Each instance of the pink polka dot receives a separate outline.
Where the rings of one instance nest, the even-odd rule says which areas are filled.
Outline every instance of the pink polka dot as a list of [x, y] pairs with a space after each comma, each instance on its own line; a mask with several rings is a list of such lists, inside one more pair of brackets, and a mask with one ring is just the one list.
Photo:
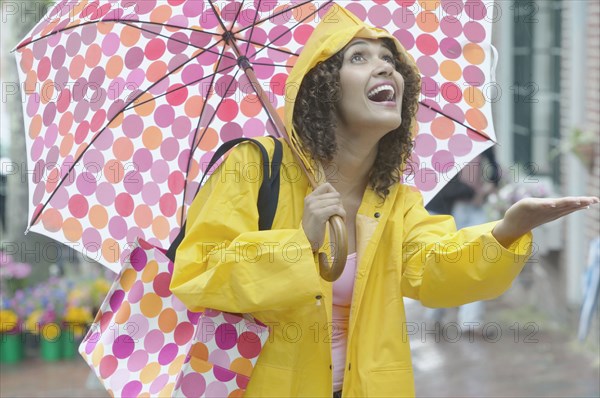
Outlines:
[[437, 140], [432, 136], [428, 134], [419, 134], [415, 139], [414, 152], [418, 155], [424, 157], [428, 157], [435, 153], [437, 144]]
[[148, 334], [149, 327], [149, 323], [148, 318], [141, 314], [133, 314], [128, 321], [124, 324], [125, 331], [136, 343], [141, 339]]
[[452, 38], [446, 38], [442, 39], [440, 43], [440, 50], [443, 55], [447, 58], [451, 59], [455, 59], [461, 56], [462, 52], [462, 48], [458, 41]]
[[454, 38], [458, 37], [462, 32], [462, 25], [460, 21], [456, 17], [452, 16], [444, 16], [440, 22], [440, 27], [442, 31], [446, 36]]
[[[206, 382], [202, 374], [193, 372], [186, 375], [181, 379], [181, 391], [185, 397], [190, 398], [203, 396], [206, 390]], [[228, 391], [225, 391], [225, 394], [219, 395], [223, 397], [227, 396]]]
[[442, 109], [442, 113], [452, 118], [460, 123], [464, 123], [465, 119], [464, 113], [461, 108], [457, 105], [455, 104], [449, 103], [445, 105], [444, 105]]
[[160, 196], [160, 189], [158, 185], [154, 182], [148, 182], [143, 186], [142, 191], [142, 198], [145, 204], [153, 206], [159, 202]]
[[131, 397], [133, 398], [138, 397], [143, 387], [142, 383], [137, 380], [136, 380], [128, 382], [124, 387], [121, 393], [123, 398], [127, 398]]
[[171, 274], [167, 272], [164, 272], [159, 274], [154, 278], [153, 283], [153, 287], [155, 292], [158, 296], [166, 298], [170, 296], [171, 294], [169, 287], [171, 280]]
[[143, 120], [140, 116], [136, 115], [127, 115], [123, 120], [122, 129], [125, 135], [130, 138], [135, 138], [139, 137], [142, 133], [144, 128], [144, 124]]
[[435, 170], [441, 173], [445, 173], [454, 167], [455, 162], [454, 161], [454, 157], [450, 151], [444, 150], [438, 150], [432, 157], [432, 164]]
[[344, 7], [358, 17], [361, 20], [366, 20], [367, 18], [367, 12], [364, 7], [363, 5], [362, 5], [358, 2], [350, 2]]
[[118, 216], [114, 216], [109, 219], [108, 227], [110, 234], [113, 238], [118, 240], [122, 239], [126, 236], [127, 230], [127, 223], [124, 218]]
[[434, 120], [436, 116], [436, 112], [435, 112], [427, 107], [420, 105], [418, 109], [417, 116], [417, 118], [418, 122], [423, 123], [428, 123]]
[[144, 295], [144, 285], [142, 281], [141, 280], [137, 280], [132, 286], [128, 294], [127, 298], [130, 303], [134, 303], [134, 304], [140, 301]]
[[485, 77], [482, 71], [478, 67], [473, 65], [470, 65], [464, 68], [463, 74], [465, 81], [471, 85], [479, 87], [485, 83]]
[[431, 78], [424, 76], [426, 77], [422, 77], [421, 86], [421, 93], [425, 96], [430, 98], [434, 98], [438, 96], [440, 88], [437, 82]]
[[115, 200], [115, 206], [117, 213], [124, 217], [126, 217], [132, 214], [134, 207], [134, 203], [132, 198], [130, 194], [124, 193], [120, 193]]
[[163, 159], [168, 160], [166, 161], [171, 161], [175, 159], [179, 153], [179, 141], [172, 137], [170, 137], [165, 139], [162, 143], [160, 147], [160, 151]]
[[486, 6], [481, 0], [467, 0], [464, 7], [467, 14], [470, 18], [475, 20], [479, 20], [483, 19], [487, 15], [487, 11]]
[[82, 240], [85, 251], [92, 252], [96, 252], [100, 250], [102, 241], [102, 238], [99, 231], [95, 228], [86, 228], [82, 234]]
[[166, 345], [160, 350], [158, 357], [158, 361], [162, 366], [166, 365], [170, 363], [174, 360], [178, 353], [179, 348], [175, 343], [171, 343]]
[[[40, 97], [38, 93], [34, 93], [29, 96], [27, 104], [27, 116], [32, 117], [37, 114], [40, 104]], [[63, 97], [59, 96], [58, 100], [57, 105], [59, 112], [60, 112], [64, 112], [64, 103], [70, 104], [66, 101], [68, 100], [63, 100]], [[69, 99], [68, 101], [70, 101], [70, 97]], [[63, 110], [61, 111], [61, 107]]]
[[164, 342], [164, 333], [158, 329], [154, 329], [147, 334], [144, 339], [144, 348], [151, 354], [157, 353], [163, 346]]
[[[169, 375], [167, 374], [162, 374], [156, 378], [152, 383], [150, 386], [149, 392], [154, 395], [157, 395], [164, 387], [168, 382], [169, 380]], [[198, 396], [200, 395], [195, 395]]]
[[207, 385], [206, 388], [205, 396], [211, 398], [224, 397], [228, 395], [227, 385], [219, 381], [213, 381], [213, 382]]
[[154, 113], [154, 119], [157, 125], [164, 128], [169, 127], [173, 123], [175, 114], [174, 108], [170, 105], [161, 105], [157, 107]]
[[369, 19], [372, 25], [377, 26], [384, 26], [390, 23], [392, 17], [389, 8], [382, 5], [374, 5], [369, 8], [368, 15]]
[[393, 35], [402, 45], [406, 50], [410, 50], [414, 47], [415, 43], [415, 40], [411, 32], [407, 30], [401, 29], [394, 32]]
[[459, 103], [462, 99], [462, 92], [458, 86], [454, 83], [447, 82], [442, 84], [441, 91], [443, 98], [447, 101], [451, 103]]
[[194, 326], [189, 322], [182, 322], [177, 325], [174, 331], [174, 337], [175, 343], [181, 346], [185, 344], [190, 341], [194, 332]]
[[139, 371], [147, 365], [149, 356], [145, 350], [137, 350], [130, 356], [127, 363], [127, 367], [129, 371], [135, 372]]
[[463, 3], [462, 1], [450, 0], [442, 0], [441, 4], [444, 12], [449, 15], [455, 15], [453, 16], [459, 15], [462, 13], [463, 9]]
[[177, 203], [176, 199], [174, 195], [169, 193], [166, 193], [160, 198], [159, 205], [160, 210], [163, 215], [167, 217], [170, 217], [174, 215], [177, 209]]
[[135, 344], [133, 340], [130, 336], [126, 335], [119, 335], [113, 343], [112, 348], [113, 353], [116, 358], [123, 359], [129, 357], [135, 348]]
[[479, 43], [484, 41], [486, 36], [486, 32], [482, 25], [474, 21], [470, 21], [465, 24], [463, 30], [465, 35], [467, 39], [475, 43]]
[[220, 367], [215, 365], [214, 367], [213, 365], [213, 373], [216, 379], [220, 381], [225, 383], [232, 380], [236, 377], [236, 373], [231, 371], [231, 370]]
[[108, 378], [114, 373], [117, 368], [118, 364], [118, 360], [112, 355], [105, 355], [101, 360], [99, 366], [99, 371], [102, 378]]
[[471, 152], [473, 144], [471, 140], [467, 135], [463, 134], [455, 134], [449, 139], [448, 146], [449, 150], [456, 156], [464, 156]]
[[438, 50], [438, 43], [436, 39], [432, 35], [426, 34], [422, 34], [417, 37], [416, 42], [417, 48], [425, 55], [431, 55], [435, 54]]
[[88, 212], [89, 208], [88, 202], [86, 198], [82, 195], [77, 194], [72, 196], [69, 200], [68, 205], [70, 213], [75, 217], [80, 219], [86, 216]]
[[423, 168], [416, 171], [414, 177], [414, 181], [415, 185], [420, 191], [425, 192], [431, 191], [437, 184], [437, 174], [435, 170], [427, 168]]
[[218, 326], [215, 332], [215, 340], [218, 347], [223, 350], [228, 350], [235, 346], [238, 337], [237, 332], [235, 326], [227, 323]]
[[214, 350], [209, 353], [209, 362], [211, 362], [216, 365], [220, 366], [224, 368], [229, 368], [231, 360], [229, 355], [228, 352], [220, 350]]
[[[314, 27], [313, 27], [309, 25], [301, 25], [295, 29], [293, 33], [294, 37], [294, 39], [298, 44], [303, 45], [304, 45], [314, 30]], [[355, 5], [358, 3], [353, 3], [346, 6], [349, 10], [351, 5]]]
[[436, 75], [438, 72], [438, 65], [436, 61], [433, 57], [425, 56], [420, 56], [417, 61], [417, 66], [423, 76], [431, 77]]
[[[259, 336], [251, 332], [247, 331], [240, 334], [237, 343], [237, 348], [240, 354], [245, 358], [251, 359], [257, 357], [260, 353], [262, 344], [261, 343]], [[264, 333], [268, 333], [265, 330]]]

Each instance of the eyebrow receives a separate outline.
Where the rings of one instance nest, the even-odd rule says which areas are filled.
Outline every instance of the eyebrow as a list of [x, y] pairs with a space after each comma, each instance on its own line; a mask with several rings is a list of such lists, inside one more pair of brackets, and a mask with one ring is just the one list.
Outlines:
[[[352, 47], [358, 45], [370, 45], [368, 44], [370, 43], [365, 40], [358, 40], [350, 44], [345, 48], [344, 53], [344, 54]], [[382, 48], [388, 51], [393, 54], [392, 50], [385, 45], [386, 44], [381, 44]]]

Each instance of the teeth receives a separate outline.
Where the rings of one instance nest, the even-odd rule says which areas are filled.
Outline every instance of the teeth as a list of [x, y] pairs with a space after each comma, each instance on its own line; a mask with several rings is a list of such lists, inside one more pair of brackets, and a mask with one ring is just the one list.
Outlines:
[[374, 97], [379, 93], [383, 91], [389, 91], [389, 94], [387, 99], [388, 101], [393, 100], [395, 95], [395, 91], [393, 87], [390, 85], [383, 85], [371, 90], [368, 94], [368, 98], [371, 99]]

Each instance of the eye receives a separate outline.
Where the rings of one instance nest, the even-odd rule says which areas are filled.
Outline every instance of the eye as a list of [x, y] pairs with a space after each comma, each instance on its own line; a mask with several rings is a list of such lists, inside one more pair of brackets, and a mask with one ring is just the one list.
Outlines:
[[394, 65], [396, 64], [396, 61], [394, 57], [390, 55], [384, 55], [382, 58], [382, 59], [391, 64]]
[[351, 55], [350, 60], [352, 62], [357, 62], [362, 61], [365, 59], [363, 54], [360, 52], [356, 52]]

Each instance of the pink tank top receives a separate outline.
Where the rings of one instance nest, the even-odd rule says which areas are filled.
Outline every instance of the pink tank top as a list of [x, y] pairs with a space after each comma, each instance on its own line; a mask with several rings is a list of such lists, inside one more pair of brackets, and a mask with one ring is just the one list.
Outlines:
[[332, 340], [333, 391], [336, 392], [342, 389], [346, 356], [347, 334], [351, 304], [357, 266], [356, 252], [349, 255], [343, 272], [339, 279], [333, 283], [333, 294], [332, 321], [333, 325]]

